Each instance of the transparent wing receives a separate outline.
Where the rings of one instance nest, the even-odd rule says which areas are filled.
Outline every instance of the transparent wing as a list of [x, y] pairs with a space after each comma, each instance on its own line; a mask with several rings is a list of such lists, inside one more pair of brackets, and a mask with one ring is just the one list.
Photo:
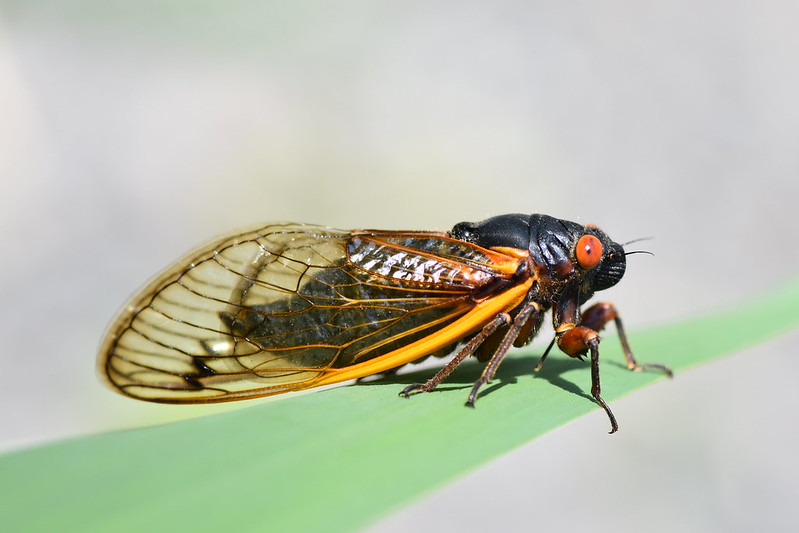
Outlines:
[[448, 238], [444, 233], [418, 232], [341, 231], [317, 226], [279, 223], [221, 238], [187, 256], [147, 285], [114, 322], [101, 349], [99, 365], [110, 384], [124, 394], [141, 399], [164, 402], [218, 402], [261, 396], [311, 387], [332, 370], [372, 360], [421, 339], [458, 319], [475, 306], [475, 293], [512, 276], [519, 264], [516, 258]]

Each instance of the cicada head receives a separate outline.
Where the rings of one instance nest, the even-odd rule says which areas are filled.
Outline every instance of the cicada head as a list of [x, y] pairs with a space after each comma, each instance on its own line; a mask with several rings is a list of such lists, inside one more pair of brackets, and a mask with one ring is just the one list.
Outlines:
[[606, 289], [618, 283], [624, 275], [626, 264], [625, 253], [622, 245], [614, 242], [598, 226], [584, 225], [540, 214], [527, 215], [513, 214], [494, 217], [476, 223], [464, 222], [456, 225], [450, 233], [453, 237], [489, 248], [498, 247], [510, 247], [528, 251], [535, 264], [543, 270], [547, 279], [559, 284], [564, 283], [574, 286], [579, 286], [582, 297], [586, 299], [596, 291]]

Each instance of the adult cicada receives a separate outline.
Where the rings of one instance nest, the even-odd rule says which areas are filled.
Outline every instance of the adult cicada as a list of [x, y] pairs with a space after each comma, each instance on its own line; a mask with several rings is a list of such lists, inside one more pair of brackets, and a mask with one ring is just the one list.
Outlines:
[[626, 270], [626, 251], [599, 229], [540, 214], [497, 216], [478, 223], [458, 223], [449, 232], [360, 230], [344, 231], [312, 225], [278, 222], [220, 238], [186, 256], [147, 285], [114, 321], [101, 348], [99, 366], [110, 385], [122, 394], [142, 400], [170, 403], [196, 403], [240, 400], [311, 388], [382, 373], [429, 356], [455, 356], [426, 383], [407, 386], [400, 395], [432, 390], [471, 354], [487, 364], [468, 396], [467, 405], [473, 407], [480, 387], [491, 380], [511, 346], [527, 345], [540, 328], [545, 312], [551, 309], [556, 343], [570, 357], [590, 356], [593, 396], [610, 418], [611, 432], [618, 430], [616, 419], [600, 394], [598, 332], [610, 321], [615, 321], [629, 370], [655, 368], [670, 374], [667, 366], [638, 364], [632, 354], [616, 309], [611, 303], [597, 303], [581, 313], [581, 307], [597, 291], [616, 285]]

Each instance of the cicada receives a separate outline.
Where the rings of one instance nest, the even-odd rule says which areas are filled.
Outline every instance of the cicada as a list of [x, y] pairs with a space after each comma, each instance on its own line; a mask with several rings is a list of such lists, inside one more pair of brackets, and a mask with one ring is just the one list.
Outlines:
[[616, 323], [628, 369], [636, 371], [652, 367], [671, 374], [667, 366], [636, 363], [614, 304], [605, 302], [580, 310], [595, 292], [617, 285], [626, 270], [626, 250], [593, 225], [586, 226], [540, 214], [508, 214], [475, 223], [459, 222], [449, 231], [340, 230], [298, 223], [274, 223], [224, 236], [194, 251], [150, 282], [115, 319], [102, 345], [98, 366], [112, 388], [132, 398], [163, 403], [196, 403], [234, 401], [296, 391], [384, 373], [431, 356], [452, 356], [451, 360], [426, 383], [407, 386], [400, 395], [431, 391], [471, 354], [486, 364], [466, 403], [473, 407], [480, 388], [492, 379], [510, 348], [529, 344], [541, 327], [546, 312], [551, 310], [556, 345], [570, 357], [590, 356], [592, 395], [610, 419], [611, 433], [618, 429], [615, 417], [601, 396], [599, 366], [599, 332], [610, 320]]

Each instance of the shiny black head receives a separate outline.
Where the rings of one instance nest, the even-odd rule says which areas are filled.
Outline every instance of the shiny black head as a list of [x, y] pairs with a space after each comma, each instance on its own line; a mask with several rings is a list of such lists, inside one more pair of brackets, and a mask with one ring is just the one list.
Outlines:
[[477, 223], [461, 222], [449, 232], [455, 238], [473, 243], [486, 248], [499, 247], [509, 247], [528, 251], [535, 264], [544, 267], [552, 280], [573, 280], [582, 285], [582, 292], [587, 298], [595, 291], [606, 289], [618, 283], [625, 273], [626, 261], [623, 246], [612, 241], [602, 230], [594, 226], [586, 226], [540, 214], [527, 215], [511, 214], [493, 217]]

